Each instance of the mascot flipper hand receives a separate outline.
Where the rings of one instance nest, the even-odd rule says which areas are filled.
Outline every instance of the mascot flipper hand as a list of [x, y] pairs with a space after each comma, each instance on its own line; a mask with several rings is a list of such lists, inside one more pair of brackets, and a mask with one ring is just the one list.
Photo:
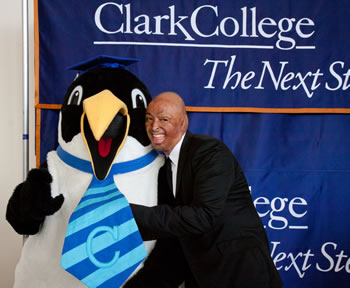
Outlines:
[[67, 90], [60, 113], [58, 131], [59, 146], [56, 151], [49, 152], [47, 158], [47, 168], [34, 169], [30, 172], [26, 181], [18, 186], [9, 201], [7, 211], [7, 219], [19, 234], [33, 234], [25, 241], [20, 259], [15, 272], [15, 288], [41, 288], [120, 287], [130, 275], [134, 275], [143, 265], [142, 259], [153, 249], [154, 241], [142, 242], [128, 202], [149, 206], [157, 205], [157, 177], [159, 169], [164, 163], [163, 157], [159, 155], [152, 149], [145, 130], [144, 117], [147, 106], [151, 99], [148, 89], [137, 77], [125, 69], [126, 65], [132, 64], [135, 60], [104, 56], [99, 56], [70, 68], [83, 72], [76, 77]]
[[26, 181], [18, 185], [8, 203], [6, 214], [6, 218], [16, 232], [22, 235], [34, 235], [39, 231], [40, 227], [44, 221], [46, 216], [53, 214], [61, 208], [64, 198], [62, 194], [53, 198], [51, 195], [51, 190], [50, 185], [52, 181], [52, 177], [46, 168], [39, 168], [35, 169], [32, 169], [28, 174]]

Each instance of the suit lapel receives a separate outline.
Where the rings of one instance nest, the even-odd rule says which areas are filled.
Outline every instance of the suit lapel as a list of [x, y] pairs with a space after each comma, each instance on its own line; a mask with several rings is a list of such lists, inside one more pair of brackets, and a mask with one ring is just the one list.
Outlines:
[[191, 140], [192, 136], [192, 133], [189, 131], [187, 131], [182, 144], [180, 150], [178, 165], [177, 175], [176, 184], [176, 197], [180, 196], [179, 195], [179, 189], [182, 178], [183, 168], [185, 161], [185, 159], [187, 159]]

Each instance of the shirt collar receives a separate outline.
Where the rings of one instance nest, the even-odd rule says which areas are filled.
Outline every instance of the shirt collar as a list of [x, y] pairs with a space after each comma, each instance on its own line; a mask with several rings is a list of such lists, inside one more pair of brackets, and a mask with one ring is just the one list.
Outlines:
[[173, 165], [177, 166], [178, 164], [179, 157], [180, 153], [181, 146], [184, 139], [185, 133], [181, 138], [180, 140], [175, 146], [169, 155], [170, 160], [171, 160]]

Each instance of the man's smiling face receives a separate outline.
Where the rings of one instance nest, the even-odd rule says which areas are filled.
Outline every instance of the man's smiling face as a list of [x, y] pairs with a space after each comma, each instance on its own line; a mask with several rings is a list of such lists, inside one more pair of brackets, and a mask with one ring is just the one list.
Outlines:
[[149, 105], [146, 112], [145, 122], [147, 134], [151, 142], [153, 148], [166, 154], [169, 155], [172, 150], [179, 141], [187, 129], [187, 118], [184, 105], [181, 99], [177, 94], [170, 92], [166, 92], [157, 96]]

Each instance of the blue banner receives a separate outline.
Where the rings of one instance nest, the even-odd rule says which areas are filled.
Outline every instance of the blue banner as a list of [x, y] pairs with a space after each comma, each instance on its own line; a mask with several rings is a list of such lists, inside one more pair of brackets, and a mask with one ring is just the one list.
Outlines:
[[[73, 77], [72, 73], [62, 73], [66, 67], [100, 53], [140, 58], [143, 62], [132, 69], [147, 83], [154, 94], [165, 89], [177, 90], [185, 99], [187, 106], [222, 107], [295, 108], [350, 108], [347, 93], [349, 89], [350, 63], [346, 36], [350, 28], [350, 22], [347, 21], [349, 4], [345, 1], [281, 1], [277, 3], [270, 1], [221, 1], [211, 4], [206, 1], [160, 1], [151, 5], [140, 1], [89, 1], [79, 0], [70, 5], [57, 1], [39, 1], [40, 56], [51, 61], [40, 66], [40, 75], [54, 74], [40, 87], [42, 103], [60, 103], [64, 89]], [[57, 87], [56, 92], [51, 91], [52, 84]], [[157, 86], [153, 83], [157, 78]]]
[[268, 233], [273, 260], [283, 279], [286, 288], [347, 287], [350, 282], [350, 235], [345, 228], [350, 226], [346, 211], [350, 204], [350, 135], [347, 130], [350, 125], [350, 53], [349, 22], [350, 2], [344, 0], [332, 1], [323, 0], [285, 1], [262, 0], [258, 1], [192, 1], [168, 0], [147, 2], [142, 0], [116, 1], [75, 0], [70, 2], [55, 0], [47, 1], [37, 0], [38, 28], [37, 35], [39, 58], [39, 109], [41, 106], [40, 137], [40, 161], [44, 160], [48, 151], [56, 148], [58, 111], [46, 109], [51, 104], [61, 104], [66, 90], [76, 73], [65, 68], [100, 54], [141, 59], [127, 68], [144, 82], [153, 96], [164, 91], [175, 91], [183, 97], [189, 112], [190, 124], [190, 130], [195, 133], [209, 134], [223, 140], [237, 157], [247, 177], [255, 205]]

